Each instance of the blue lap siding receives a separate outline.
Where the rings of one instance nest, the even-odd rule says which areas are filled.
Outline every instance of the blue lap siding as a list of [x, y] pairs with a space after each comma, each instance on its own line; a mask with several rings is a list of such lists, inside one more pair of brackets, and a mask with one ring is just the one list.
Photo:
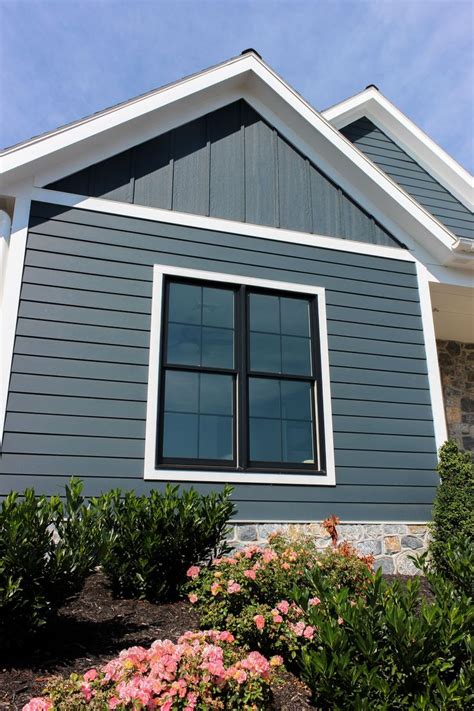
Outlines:
[[[144, 438], [150, 331], [152, 267], [155, 263], [326, 287], [337, 486], [333, 487], [284, 485], [235, 485], [234, 495], [240, 520], [318, 520], [334, 512], [346, 521], [427, 521], [437, 481], [435, 444], [415, 265], [410, 262], [192, 228], [34, 202], [28, 236], [0, 470], [0, 494], [30, 486], [49, 494], [60, 490], [72, 474], [84, 478], [86, 494], [96, 494], [116, 486], [143, 492], [163, 484], [143, 481]], [[221, 487], [211, 483], [195, 485], [203, 492]]]
[[452, 232], [459, 237], [474, 239], [474, 214], [435, 179], [389, 137], [367, 118], [363, 117], [341, 129], [341, 133], [355, 145], [421, 205]]

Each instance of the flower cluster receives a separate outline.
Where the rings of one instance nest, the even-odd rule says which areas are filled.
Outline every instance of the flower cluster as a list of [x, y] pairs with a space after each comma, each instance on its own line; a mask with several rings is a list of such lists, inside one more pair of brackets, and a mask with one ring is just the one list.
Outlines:
[[[227, 556], [215, 559], [209, 567], [192, 566], [188, 571], [188, 598], [198, 609], [202, 627], [229, 629], [240, 642], [267, 653], [280, 652], [289, 660], [295, 657], [297, 649], [315, 639], [317, 632], [308, 622], [301, 608], [291, 602], [295, 588], [309, 587], [307, 573], [316, 568], [321, 571], [334, 588], [347, 587], [352, 595], [361, 591], [370, 572], [371, 561], [359, 555], [355, 549], [345, 542], [337, 544], [336, 519], [329, 522], [334, 545], [322, 552], [317, 549], [312, 541], [304, 539], [290, 541], [278, 533], [271, 536], [267, 547], [250, 545]], [[319, 604], [318, 589], [310, 589], [310, 607]]]
[[207, 709], [241, 709], [247, 711], [255, 711], [265, 706], [268, 699], [272, 669], [282, 663], [281, 657], [275, 656], [269, 660], [256, 651], [245, 654], [234, 645], [234, 637], [230, 632], [209, 630], [205, 632], [187, 632], [175, 643], [169, 640], [156, 640], [149, 649], [135, 647], [125, 650], [99, 670], [92, 669], [82, 676], [72, 675], [68, 680], [58, 679], [51, 682], [45, 689], [45, 697], [32, 699], [22, 711], [47, 711], [86, 707], [94, 711], [120, 709], [119, 711], [157, 708], [163, 711], [203, 711]]

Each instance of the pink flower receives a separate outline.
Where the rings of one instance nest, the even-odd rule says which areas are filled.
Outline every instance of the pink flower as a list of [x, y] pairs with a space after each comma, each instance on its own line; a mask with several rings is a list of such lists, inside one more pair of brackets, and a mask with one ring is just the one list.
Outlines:
[[262, 631], [265, 625], [265, 619], [262, 615], [258, 614], [253, 617], [254, 621], [258, 630]]
[[276, 607], [281, 613], [286, 614], [287, 614], [290, 606], [289, 602], [285, 600], [282, 600], [282, 601], [278, 603]]
[[283, 622], [283, 618], [279, 613], [277, 609], [273, 609], [271, 612], [273, 620], [274, 623], [278, 624]]
[[230, 580], [228, 585], [227, 592], [231, 594], [240, 592], [241, 588], [240, 584], [236, 583], [234, 580]]
[[306, 626], [304, 630], [303, 635], [305, 638], [310, 640], [313, 639], [314, 633], [314, 628], [311, 626]]
[[85, 681], [87, 682], [82, 683], [80, 687], [80, 690], [83, 695], [85, 700], [87, 703], [91, 700], [92, 696], [92, 691], [89, 682]]
[[240, 684], [246, 681], [247, 677], [247, 676], [246, 672], [241, 669], [240, 669], [235, 672], [234, 677], [236, 681]]
[[306, 626], [305, 625], [304, 621], [299, 621], [296, 623], [292, 623], [291, 622], [290, 627], [296, 636], [299, 637], [303, 635]]
[[321, 602], [321, 601], [318, 597], [314, 597], [309, 599], [309, 605], [312, 606], [316, 606], [320, 604]]
[[191, 566], [188, 570], [186, 574], [189, 577], [193, 579], [197, 578], [201, 569], [197, 566]]
[[222, 641], [230, 643], [234, 642], [234, 637], [231, 633], [227, 631], [224, 631], [219, 634], [219, 639]]
[[90, 681], [94, 681], [97, 677], [98, 674], [96, 669], [92, 668], [84, 674], [84, 681], [88, 682]]
[[193, 604], [195, 604], [198, 600], [198, 596], [194, 593], [189, 593], [188, 595], [189, 601]]
[[211, 589], [211, 594], [214, 596], [216, 596], [221, 589], [221, 587], [219, 583], [218, 582], [214, 582], [211, 586], [210, 591]]
[[110, 711], [114, 709], [121, 704], [121, 700], [117, 697], [115, 696], [110, 698], [108, 703]]
[[291, 567], [289, 563], [285, 562], [284, 562], [281, 567], [285, 570], [289, 570], [290, 568]]
[[193, 692], [189, 692], [187, 697], [186, 700], [187, 705], [184, 710], [185, 711], [193, 711], [196, 705], [198, 700], [198, 696], [197, 694]]
[[48, 711], [53, 708], [53, 704], [49, 699], [40, 697], [34, 697], [23, 707], [22, 711]]
[[279, 655], [275, 655], [271, 657], [270, 662], [270, 666], [274, 667], [279, 666], [281, 666], [283, 663], [283, 658]]
[[256, 578], [256, 574], [254, 570], [253, 569], [249, 569], [244, 571], [244, 576], [252, 580], [255, 580]]
[[263, 561], [266, 565], [267, 564], [274, 560], [278, 557], [276, 553], [271, 549], [268, 548], [264, 550], [263, 555]]

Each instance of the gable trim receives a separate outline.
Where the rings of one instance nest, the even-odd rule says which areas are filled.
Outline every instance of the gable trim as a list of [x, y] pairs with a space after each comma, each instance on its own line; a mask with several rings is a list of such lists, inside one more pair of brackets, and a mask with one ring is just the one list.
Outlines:
[[397, 145], [404, 150], [470, 210], [474, 208], [474, 179], [466, 170], [375, 88], [371, 87], [362, 92], [323, 111], [321, 115], [338, 130], [363, 117], [368, 118], [387, 134]]
[[[135, 130], [135, 143], [143, 141], [139, 128], [165, 111], [169, 121], [172, 114], [195, 109], [196, 102], [212, 101], [216, 104], [222, 92], [243, 98], [268, 120], [292, 143], [319, 166], [329, 177], [346, 191], [395, 236], [401, 231], [410, 235], [443, 264], [450, 260], [456, 238], [367, 158], [306, 102], [255, 54], [246, 54], [223, 64], [119, 107], [48, 135], [37, 142], [23, 144], [4, 153], [1, 159], [6, 179], [17, 180], [22, 176], [44, 174], [55, 161], [67, 162], [74, 153], [84, 155], [83, 167], [97, 160], [93, 153], [101, 152], [99, 144], [103, 146], [106, 132], [110, 151], [103, 158], [130, 147], [130, 128]], [[128, 123], [128, 138], [123, 146], [124, 123]]]

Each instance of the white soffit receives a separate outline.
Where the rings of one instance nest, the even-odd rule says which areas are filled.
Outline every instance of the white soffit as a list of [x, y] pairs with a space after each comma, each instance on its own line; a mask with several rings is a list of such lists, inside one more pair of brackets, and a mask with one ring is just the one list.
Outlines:
[[364, 116], [373, 122], [468, 208], [472, 211], [474, 207], [474, 177], [458, 163], [383, 95], [380, 91], [373, 87], [369, 87], [365, 90], [323, 111], [322, 116], [338, 129], [342, 128]]
[[444, 265], [452, 259], [452, 249], [456, 241], [455, 236], [441, 224], [345, 138], [254, 53], [247, 53], [222, 64], [49, 133], [5, 150], [0, 156], [0, 167], [5, 193], [11, 183], [34, 176], [35, 185], [41, 186], [155, 136], [238, 98], [244, 98], [294, 144], [357, 200], [396, 236], [402, 234], [410, 235]]
[[474, 287], [470, 288], [436, 283], [430, 283], [431, 300], [436, 338], [440, 340], [450, 340], [468, 343], [474, 343]]

